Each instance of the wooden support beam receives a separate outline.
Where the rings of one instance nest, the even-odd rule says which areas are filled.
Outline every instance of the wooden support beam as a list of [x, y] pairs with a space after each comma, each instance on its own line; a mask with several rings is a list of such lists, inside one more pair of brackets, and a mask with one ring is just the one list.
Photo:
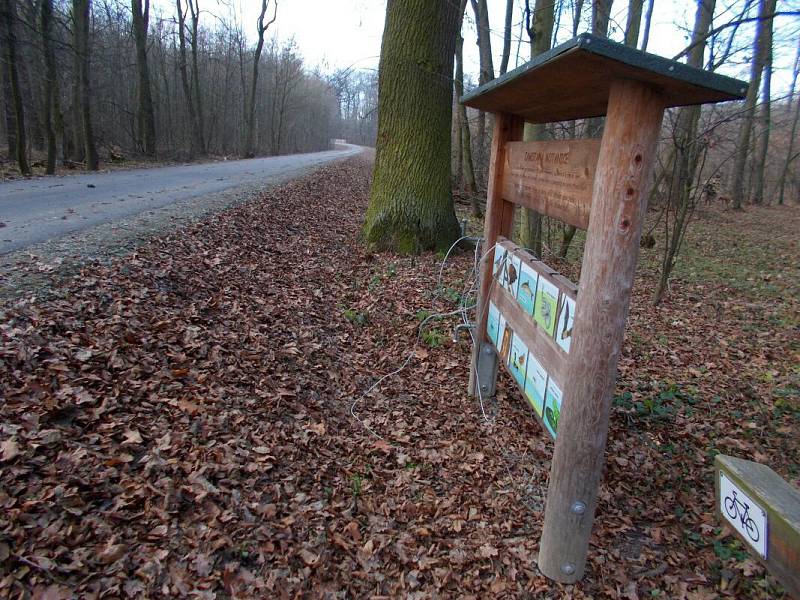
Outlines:
[[[502, 188], [503, 172], [506, 164], [505, 155], [507, 142], [521, 140], [524, 123], [522, 118], [503, 113], [495, 115], [495, 120], [491, 150], [490, 169], [488, 179], [487, 202], [485, 216], [484, 243], [482, 250], [484, 254], [480, 267], [480, 288], [476, 310], [476, 320], [473, 334], [474, 340], [469, 386], [469, 393], [474, 396], [478, 394], [475, 372], [481, 345], [486, 339], [486, 327], [488, 312], [488, 295], [492, 280], [493, 248], [499, 236], [509, 237], [513, 225], [514, 205], [502, 199]], [[484, 389], [494, 389], [491, 384]]]
[[732, 528], [792, 597], [800, 599], [800, 491], [788, 483], [767, 466], [750, 461], [720, 454], [715, 457], [717, 509], [718, 520]]
[[634, 80], [618, 80], [611, 83], [607, 117], [594, 184], [590, 218], [576, 309], [575, 323], [559, 427], [551, 469], [539, 561], [539, 570], [552, 579], [567, 583], [578, 581], [583, 576], [603, 465], [611, 401], [630, 299], [647, 201], [647, 190], [666, 100], [655, 89]]

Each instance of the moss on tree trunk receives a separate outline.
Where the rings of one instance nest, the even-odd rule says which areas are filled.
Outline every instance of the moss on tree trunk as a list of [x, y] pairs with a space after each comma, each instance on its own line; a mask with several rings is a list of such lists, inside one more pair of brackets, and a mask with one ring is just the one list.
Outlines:
[[458, 22], [458, 6], [449, 0], [389, 0], [382, 44], [379, 78], [379, 120], [375, 167], [369, 205], [363, 231], [369, 247], [411, 253], [447, 246], [457, 238], [460, 231], [453, 207], [450, 176], [453, 64]]

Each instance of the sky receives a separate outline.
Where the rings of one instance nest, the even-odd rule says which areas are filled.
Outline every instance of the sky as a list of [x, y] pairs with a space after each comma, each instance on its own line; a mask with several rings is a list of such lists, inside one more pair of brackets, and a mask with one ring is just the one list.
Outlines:
[[[309, 67], [321, 67], [323, 71], [351, 67], [377, 70], [385, 12], [386, 0], [278, 0], [277, 19], [270, 32], [282, 41], [294, 40]], [[695, 4], [692, 0], [656, 0], [648, 52], [668, 57], [676, 55], [688, 44], [689, 32], [694, 18]], [[776, 50], [774, 61], [774, 96], [787, 93], [795, 53], [798, 25], [796, 17], [794, 24], [788, 19], [777, 20], [776, 41], [785, 43]], [[487, 0], [490, 13], [490, 24], [495, 67], [499, 67], [506, 0]], [[256, 22], [261, 4], [261, 0], [226, 0], [239, 14], [246, 33], [256, 40]], [[464, 32], [465, 72], [477, 77], [478, 57], [472, 13], [468, 9]], [[528, 55], [527, 36], [522, 33], [522, 44], [517, 45], [520, 39], [523, 0], [516, 0], [511, 61], [508, 69], [514, 68], [518, 49], [521, 65]], [[620, 42], [626, 19], [627, 0], [616, 0], [612, 12], [610, 37]], [[719, 72], [747, 80], [746, 56], [740, 55], [737, 62], [723, 67]], [[718, 25], [730, 19], [733, 13], [727, 7], [741, 0], [717, 0], [717, 14], [714, 25]], [[223, 14], [229, 11], [224, 0], [200, 0], [202, 9], [211, 13]], [[556, 41], [562, 42], [572, 37], [570, 18], [565, 15]], [[154, 0], [166, 14], [174, 10], [174, 0]], [[589, 29], [587, 23], [579, 28], [579, 33]], [[788, 6], [798, 0], [783, 0]], [[270, 0], [270, 15], [275, 0]], [[743, 26], [742, 33], [750, 26]]]

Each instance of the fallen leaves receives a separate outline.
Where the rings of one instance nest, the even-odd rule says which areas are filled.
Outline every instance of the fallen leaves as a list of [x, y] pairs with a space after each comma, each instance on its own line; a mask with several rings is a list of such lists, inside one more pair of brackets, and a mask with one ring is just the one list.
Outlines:
[[0, 462], [7, 462], [12, 460], [20, 454], [19, 446], [15, 438], [9, 438], [0, 444]]
[[110, 544], [100, 549], [97, 555], [97, 560], [102, 564], [108, 565], [121, 559], [126, 553], [128, 547], [124, 544]]
[[[714, 534], [711, 451], [753, 452], [784, 468], [797, 459], [796, 423], [787, 413], [765, 420], [775, 402], [763, 398], [786, 380], [788, 338], [772, 339], [741, 332], [741, 314], [731, 300], [729, 320], [705, 313], [693, 290], [674, 286], [671, 308], [652, 309], [644, 292], [633, 300], [631, 333], [620, 367], [623, 377], [612, 417], [607, 466], [585, 582], [569, 588], [548, 582], [535, 568], [552, 446], [505, 375], [485, 408], [497, 417], [487, 425], [476, 402], [466, 397], [468, 346], [417, 347], [409, 368], [385, 382], [360, 404], [360, 416], [385, 439], [375, 438], [350, 416], [349, 404], [381, 376], [401, 365], [417, 337], [417, 310], [429, 308], [440, 262], [432, 255], [413, 258], [370, 254], [358, 242], [371, 165], [359, 160], [327, 168], [248, 203], [154, 241], [111, 267], [88, 265], [51, 300], [12, 307], [0, 327], [0, 462], [0, 596], [19, 585], [36, 597], [321, 597], [335, 592], [348, 597], [652, 597], [710, 597], [719, 594]], [[727, 594], [754, 595], [740, 586], [758, 565], [733, 559], [724, 566], [744, 576], [725, 581]], [[472, 256], [453, 257], [453, 273], [468, 270]], [[759, 368], [772, 382], [739, 375], [736, 370]], [[351, 323], [344, 311], [370, 315], [367, 326]], [[729, 419], [732, 406], [741, 411], [741, 419]], [[454, 308], [440, 298], [439, 311]], [[665, 330], [671, 343], [658, 341]]]

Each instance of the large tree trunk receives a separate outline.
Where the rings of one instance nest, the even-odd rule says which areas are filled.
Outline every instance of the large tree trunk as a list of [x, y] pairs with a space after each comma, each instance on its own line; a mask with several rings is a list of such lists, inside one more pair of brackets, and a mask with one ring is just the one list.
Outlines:
[[95, 143], [91, 119], [90, 65], [89, 34], [91, 0], [73, 0], [74, 34], [74, 45], [78, 60], [78, 75], [80, 111], [82, 134], [85, 150], [86, 170], [97, 171], [99, 167], [99, 159]]
[[771, 97], [771, 81], [773, 48], [772, 43], [773, 33], [772, 29], [773, 19], [769, 19], [768, 24], [765, 28], [765, 60], [762, 78], [763, 82], [762, 101], [760, 109], [760, 116], [762, 131], [755, 159], [754, 176], [752, 200], [754, 204], [760, 204], [764, 202], [765, 186], [765, 174], [770, 137], [771, 119], [770, 113]]
[[138, 99], [137, 118], [139, 141], [145, 154], [150, 157], [156, 157], [156, 133], [154, 109], [151, 92], [151, 82], [147, 54], [147, 40], [149, 21], [149, 0], [132, 0], [132, 27], [136, 50], [136, 55], [138, 79]]
[[42, 53], [44, 62], [43, 109], [43, 117], [47, 140], [47, 155], [46, 174], [55, 174], [57, 150], [56, 130], [53, 123], [53, 114], [56, 107], [56, 73], [55, 58], [51, 40], [52, 32], [52, 17], [53, 11], [52, 0], [42, 0], [40, 10], [40, 25], [42, 44]]
[[[528, 29], [531, 45], [531, 59], [548, 50], [551, 44], [555, 12], [555, 3], [551, 0], [536, 0], [533, 12], [532, 21]], [[521, 214], [520, 229], [520, 243], [523, 247], [528, 248], [537, 256], [541, 257], [543, 252], [542, 233], [542, 214], [526, 208]], [[545, 129], [543, 124], [526, 124], [524, 130], [523, 137], [525, 141], [543, 140], [545, 136]], [[530, 15], [530, 10], [526, 1], [526, 13]]]
[[5, 71], [10, 89], [10, 98], [13, 106], [14, 124], [14, 147], [8, 150], [14, 152], [21, 173], [28, 176], [31, 171], [27, 160], [24, 111], [18, 71], [16, 38], [14, 29], [15, 9], [14, 0], [0, 0], [0, 24], [2, 28], [2, 39], [4, 48], [3, 55], [5, 62]]
[[742, 116], [742, 121], [737, 144], [737, 153], [734, 160], [731, 193], [733, 208], [740, 209], [744, 200], [746, 167], [754, 113], [760, 90], [761, 78], [767, 54], [768, 30], [771, 26], [772, 17], [766, 17], [775, 13], [776, 0], [759, 0], [759, 17], [754, 44], [754, 56], [752, 61], [750, 83], [745, 100], [745, 104]]
[[277, 13], [277, 0], [275, 0], [275, 13], [272, 19], [265, 24], [264, 19], [268, 8], [269, 0], [262, 0], [261, 12], [258, 21], [258, 40], [254, 56], [252, 79], [249, 100], [247, 107], [246, 136], [244, 156], [248, 158], [254, 156], [253, 144], [255, 124], [255, 109], [257, 85], [260, 59], [264, 43], [264, 35], [270, 25], [275, 21]]
[[446, 247], [459, 237], [459, 226], [454, 213], [450, 181], [452, 99], [454, 54], [459, 18], [457, 5], [450, 0], [388, 0], [379, 71], [379, 110], [375, 165], [369, 205], [364, 226], [365, 241], [373, 248], [395, 250], [402, 253], [414, 253], [429, 249]]

